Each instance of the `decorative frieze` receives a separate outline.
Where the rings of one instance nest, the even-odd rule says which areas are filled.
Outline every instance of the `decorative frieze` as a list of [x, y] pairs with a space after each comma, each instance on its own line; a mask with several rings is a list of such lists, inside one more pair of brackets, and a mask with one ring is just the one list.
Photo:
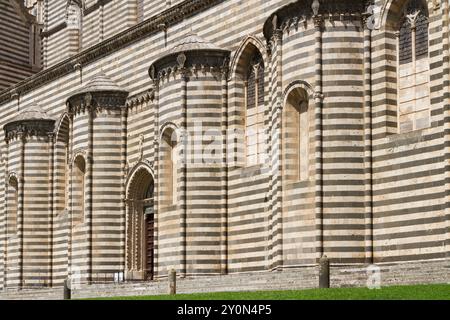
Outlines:
[[[201, 74], [205, 74], [210, 73], [217, 76], [222, 75], [223, 72], [227, 72], [229, 61], [229, 52], [225, 51], [219, 51], [215, 52], [198, 50], [200, 51], [181, 53], [178, 55], [173, 55], [166, 57], [161, 60], [154, 63], [149, 70], [149, 76], [155, 82], [168, 80], [171, 76], [180, 75], [186, 76], [187, 75], [199, 76]], [[178, 59], [183, 56], [184, 61], [183, 65], [180, 65]]]
[[128, 98], [126, 104], [127, 108], [132, 108], [136, 106], [150, 101], [154, 101], [155, 97], [155, 90], [156, 89], [152, 88], [150, 89], [145, 91]]
[[128, 91], [125, 90], [116, 85], [113, 81], [104, 75], [99, 75], [91, 80], [82, 88], [73, 94], [67, 101], [67, 107], [69, 113], [77, 114], [86, 112], [87, 110], [101, 112], [105, 109], [118, 108], [124, 107], [126, 103], [128, 95]]
[[20, 113], [4, 126], [5, 134], [5, 139], [7, 142], [11, 140], [20, 138], [39, 137], [47, 137], [53, 134], [55, 122], [55, 120], [47, 115], [42, 109], [39, 105], [34, 105], [27, 108], [20, 112]]

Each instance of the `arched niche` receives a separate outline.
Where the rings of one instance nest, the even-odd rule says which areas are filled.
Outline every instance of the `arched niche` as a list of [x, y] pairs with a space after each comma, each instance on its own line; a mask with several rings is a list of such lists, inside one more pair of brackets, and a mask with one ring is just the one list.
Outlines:
[[312, 124], [314, 123], [312, 117], [313, 115], [311, 103], [312, 99], [312, 91], [306, 83], [301, 82], [297, 82], [289, 85], [285, 93], [284, 105], [282, 113], [282, 140], [283, 180], [286, 182], [296, 182], [308, 180], [310, 176], [310, 165], [311, 133]]
[[173, 206], [177, 204], [178, 194], [178, 185], [180, 149], [179, 133], [177, 129], [174, 125], [168, 124], [161, 128], [160, 147], [159, 154], [160, 158], [159, 165], [159, 172], [160, 200], [163, 205], [168, 206]]

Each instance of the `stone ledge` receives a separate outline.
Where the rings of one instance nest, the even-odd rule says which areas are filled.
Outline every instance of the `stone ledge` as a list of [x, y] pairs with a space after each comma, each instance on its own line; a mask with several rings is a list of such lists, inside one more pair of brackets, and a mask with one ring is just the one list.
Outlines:
[[[280, 290], [296, 290], [316, 288], [318, 284], [318, 267], [308, 267], [306, 268], [290, 269], [282, 271], [248, 274], [236, 274], [195, 278], [177, 279], [177, 292], [181, 294], [186, 293], [225, 292]], [[449, 260], [425, 262], [426, 261], [389, 265], [381, 265], [381, 286], [393, 285], [450, 283], [450, 276], [448, 270]], [[103, 297], [151, 295], [168, 294], [168, 283], [166, 279], [152, 282], [113, 284], [100, 284], [74, 289], [72, 295], [74, 299]], [[366, 271], [366, 266], [331, 266], [331, 287], [361, 287], [366, 286], [368, 278]], [[61, 299], [63, 294], [63, 288], [58, 289], [12, 290], [0, 291], [0, 299], [34, 299], [38, 300], [47, 299]]]

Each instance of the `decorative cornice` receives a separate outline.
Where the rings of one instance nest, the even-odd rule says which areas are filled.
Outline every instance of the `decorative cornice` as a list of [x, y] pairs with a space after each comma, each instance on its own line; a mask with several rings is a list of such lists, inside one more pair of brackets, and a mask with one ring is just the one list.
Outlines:
[[132, 108], [145, 102], [152, 101], [154, 100], [155, 96], [155, 92], [154, 88], [147, 90], [138, 94], [131, 96], [133, 97], [128, 97], [126, 104], [127, 108]]
[[55, 122], [53, 118], [49, 117], [45, 111], [38, 105], [34, 104], [25, 109], [20, 112], [13, 118], [4, 125], [5, 139], [7, 142], [12, 139], [20, 137], [23, 139], [33, 136], [48, 137], [53, 134]]
[[55, 65], [30, 77], [14, 86], [0, 92], [0, 105], [11, 100], [11, 92], [15, 90], [22, 94], [32, 91], [32, 90], [48, 83], [59, 77], [69, 74], [73, 71], [74, 65], [78, 63], [82, 65], [86, 65], [129, 45], [134, 42], [142, 39], [156, 33], [161, 32], [159, 25], [164, 23], [168, 26], [178, 24], [186, 18], [208, 9], [226, 0], [186, 0], [161, 13], [150, 18], [82, 52]]
[[100, 73], [89, 81], [81, 88], [74, 92], [67, 100], [68, 112], [75, 114], [83, 112], [87, 109], [94, 111], [98, 111], [102, 109], [120, 108], [125, 107], [125, 103], [129, 93], [126, 89], [120, 87], [111, 79], [104, 74]]
[[199, 50], [190, 52], [180, 53], [177, 55], [170, 55], [159, 60], [150, 66], [149, 71], [149, 76], [155, 83], [159, 83], [159, 81], [167, 79], [175, 74], [180, 74], [187, 79], [191, 75], [198, 75], [199, 72], [204, 73], [222, 74], [224, 72], [228, 72], [230, 59], [230, 52], [223, 50], [219, 51], [207, 50]]
[[264, 35], [267, 41], [271, 40], [275, 29], [278, 30], [289, 31], [292, 27], [297, 29], [300, 24], [307, 24], [309, 20], [315, 23], [314, 17], [319, 17], [333, 21], [338, 20], [351, 20], [360, 19], [361, 14], [365, 12], [366, 5], [364, 1], [358, 0], [342, 0], [338, 1], [334, 0], [319, 0], [320, 5], [316, 14], [312, 10], [313, 0], [301, 0], [287, 5], [281, 8], [271, 15], [266, 21], [263, 29]]
[[127, 92], [122, 92], [119, 91], [115, 92], [91, 92], [78, 94], [68, 99], [67, 104], [67, 111], [75, 115], [85, 113], [86, 111], [95, 112], [100, 112], [105, 109], [121, 108], [121, 107], [125, 106], [128, 94]]
[[225, 70], [228, 70], [230, 51], [222, 48], [206, 40], [191, 32], [171, 48], [167, 50], [158, 58], [152, 63], [149, 69], [149, 76], [156, 84], [161, 80], [167, 79], [172, 75], [181, 75], [182, 78], [188, 81], [191, 74], [195, 74], [199, 71], [205, 73], [209, 72], [214, 74], [218, 74]]
[[48, 137], [53, 135], [54, 127], [55, 120], [42, 120], [38, 121], [34, 120], [25, 120], [12, 123], [5, 125], [4, 129], [5, 133], [5, 140], [8, 142], [15, 139], [20, 138], [24, 139], [28, 137], [36, 136], [43, 137]]

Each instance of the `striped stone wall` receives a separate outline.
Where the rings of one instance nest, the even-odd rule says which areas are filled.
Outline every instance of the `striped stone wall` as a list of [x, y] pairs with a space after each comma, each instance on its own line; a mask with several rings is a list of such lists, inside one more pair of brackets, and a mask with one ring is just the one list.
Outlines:
[[[25, 122], [16, 132], [14, 136], [9, 135], [6, 166], [8, 170], [8, 191], [5, 204], [7, 217], [5, 237], [6, 241], [5, 252], [6, 257], [4, 275], [6, 281], [9, 285], [16, 286], [21, 283], [25, 286], [48, 286], [51, 278], [50, 273], [51, 266], [50, 262], [51, 256], [50, 230], [52, 226], [50, 208], [52, 201], [51, 176], [53, 141], [51, 133], [47, 135], [37, 127], [30, 129]], [[11, 179], [14, 179], [16, 186], [11, 183]], [[12, 129], [8, 128], [9, 134]]]
[[[172, 268], [179, 270], [183, 270], [183, 237], [181, 224], [182, 214], [184, 213], [182, 199], [178, 187], [175, 196], [172, 192], [171, 183], [172, 169], [168, 167], [168, 160], [171, 152], [167, 143], [158, 142], [156, 190], [158, 196], [157, 221], [156, 220], [158, 238], [158, 242], [156, 250], [157, 271], [157, 275], [166, 275], [168, 271]], [[167, 81], [161, 81], [157, 95], [158, 125], [158, 136], [163, 134], [161, 130], [162, 126], [171, 123], [173, 124], [168, 132], [167, 142], [179, 143], [179, 135], [174, 135], [172, 131], [180, 127], [182, 121], [181, 112], [181, 98], [180, 94], [181, 82], [181, 75], [176, 75], [174, 79], [167, 79]], [[182, 167], [178, 164], [174, 163], [178, 178], [180, 177], [179, 173]], [[175, 197], [173, 202], [171, 195]]]
[[24, 65], [29, 65], [29, 48], [30, 34], [29, 25], [25, 19], [21, 17], [16, 6], [12, 1], [2, 0], [1, 4], [2, 20], [2, 34], [1, 32], [2, 45], [0, 51], [1, 60], [6, 60], [12, 63]]
[[[221, 242], [223, 232], [224, 234], [223, 218], [226, 209], [225, 204], [226, 192], [223, 182], [226, 178], [226, 173], [223, 169], [223, 152], [225, 148], [222, 137], [225, 118], [223, 106], [223, 95], [222, 78], [222, 74], [213, 72], [203, 74], [191, 75], [187, 84], [187, 131], [192, 140], [189, 148], [194, 157], [191, 161], [188, 156], [186, 183], [186, 238], [187, 274], [220, 274], [223, 263], [221, 259], [224, 248]], [[196, 160], [195, 155], [203, 154], [200, 162]]]
[[49, 239], [51, 224], [49, 210], [52, 193], [50, 187], [50, 174], [51, 159], [50, 155], [53, 141], [47, 137], [29, 137], [25, 143], [24, 162], [24, 194], [23, 217], [18, 221], [22, 221], [23, 227], [23, 271], [22, 279], [24, 286], [46, 286], [49, 282], [49, 277], [51, 245]]
[[55, 27], [59, 24], [65, 21], [65, 13], [67, 2], [66, 0], [56, 0], [54, 1], [45, 1], [46, 5], [46, 19], [47, 17], [46, 26], [46, 31]]
[[322, 71], [323, 77], [322, 88], [324, 96], [322, 117], [323, 117], [322, 127], [323, 187], [323, 220], [325, 254], [342, 263], [363, 262], [365, 257], [364, 252], [364, 231], [363, 142], [363, 121], [362, 117], [363, 97], [363, 60], [362, 51], [363, 37], [359, 21], [351, 23], [347, 22], [334, 21], [325, 23], [323, 35], [322, 60]]
[[122, 152], [122, 147], [121, 134], [122, 130], [121, 115], [121, 109], [105, 110], [98, 112], [93, 122], [93, 157], [94, 161], [93, 170], [93, 198], [92, 209], [94, 214], [92, 218], [93, 248], [93, 265], [92, 274], [98, 274], [111, 273], [122, 270], [122, 266], [124, 257], [123, 239], [124, 235], [124, 221], [121, 195], [123, 186], [123, 171], [120, 156]]
[[[4, 266], [2, 278], [4, 285], [18, 286], [20, 274], [19, 268], [20, 268], [19, 262], [20, 258], [20, 245], [19, 232], [20, 226], [18, 215], [19, 217], [19, 203], [17, 203], [17, 230], [15, 234], [10, 234], [7, 230], [7, 219], [6, 214], [10, 212], [5, 201], [10, 198], [3, 195], [4, 214], [2, 231], [4, 248], [4, 257], [3, 264]], [[19, 180], [20, 170], [21, 143], [18, 139], [9, 142], [7, 146], [7, 157], [5, 165], [8, 169], [8, 173], [13, 173], [17, 177], [17, 181]], [[10, 192], [8, 188], [8, 197]], [[9, 179], [5, 179], [7, 182]]]
[[[427, 1], [430, 19], [429, 32], [429, 43], [431, 99], [431, 128], [407, 134], [397, 135], [396, 84], [396, 71], [394, 62], [396, 55], [396, 39], [388, 19], [395, 19], [401, 3], [388, 3], [386, 9], [390, 8], [391, 12], [387, 17], [388, 21], [372, 34], [374, 47], [382, 50], [373, 50], [372, 80], [374, 84], [373, 91], [373, 180], [374, 240], [375, 260], [381, 262], [401, 261], [415, 259], [438, 259], [448, 257], [448, 232], [445, 213], [446, 204], [444, 195], [446, 191], [444, 181], [445, 167], [443, 143], [443, 95], [446, 85], [443, 81], [443, 58], [442, 53], [445, 34], [442, 31], [444, 21], [443, 6], [436, 8], [432, 1]], [[386, 65], [384, 56], [389, 61]]]
[[[0, 22], [0, 90], [6, 89], [10, 86], [19, 82], [37, 72], [39, 67], [40, 62], [35, 60], [38, 56], [33, 59], [35, 44], [39, 47], [38, 43], [39, 37], [36, 22], [33, 16], [28, 13], [22, 2], [13, 0], [2, 0], [0, 3], [0, 10], [2, 18]], [[41, 50], [37, 49], [37, 53]], [[37, 37], [34, 43], [35, 36]]]
[[0, 63], [0, 88], [5, 89], [31, 76], [34, 72], [28, 67], [24, 66], [20, 66], [6, 62], [5, 60]]

